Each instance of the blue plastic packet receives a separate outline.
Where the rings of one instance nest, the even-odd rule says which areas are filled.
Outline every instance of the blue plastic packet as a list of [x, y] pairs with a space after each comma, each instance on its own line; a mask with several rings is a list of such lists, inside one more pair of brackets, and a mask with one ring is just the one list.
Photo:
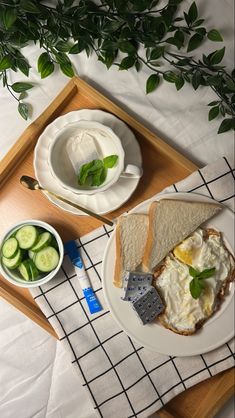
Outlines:
[[80, 283], [85, 298], [90, 312], [91, 314], [96, 313], [102, 310], [102, 307], [95, 294], [93, 290], [88, 276], [85, 270], [83, 262], [81, 258], [79, 250], [76, 245], [74, 240], [67, 242], [64, 246], [66, 251], [69, 257], [75, 268], [76, 273]]

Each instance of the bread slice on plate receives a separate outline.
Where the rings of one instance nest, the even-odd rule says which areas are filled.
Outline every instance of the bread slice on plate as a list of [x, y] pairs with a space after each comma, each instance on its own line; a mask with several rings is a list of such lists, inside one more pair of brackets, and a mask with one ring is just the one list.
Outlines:
[[201, 224], [209, 219], [220, 211], [222, 207], [221, 205], [215, 203], [193, 202], [169, 199], [161, 199], [163, 200], [153, 202], [150, 207], [149, 214], [149, 223], [148, 236], [143, 258], [143, 263], [145, 270], [154, 272], [159, 264], [172, 249], [200, 226]]
[[115, 267], [114, 282], [113, 282], [116, 287], [122, 287], [122, 283], [124, 275], [126, 271], [134, 271], [138, 268], [141, 263], [147, 239], [148, 229], [148, 215], [140, 214], [130, 214], [126, 216], [121, 216], [118, 221], [116, 229], [116, 260]]

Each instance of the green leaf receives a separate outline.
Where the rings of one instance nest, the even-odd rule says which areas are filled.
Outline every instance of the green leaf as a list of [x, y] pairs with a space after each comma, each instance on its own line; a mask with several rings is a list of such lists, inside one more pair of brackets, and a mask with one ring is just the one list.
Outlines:
[[22, 117], [26, 120], [28, 119], [29, 109], [27, 104], [20, 102], [19, 101], [18, 107], [18, 111]]
[[117, 162], [118, 160], [118, 155], [110, 155], [108, 156], [103, 159], [103, 163], [105, 168], [113, 168]]
[[30, 89], [33, 88], [33, 85], [29, 83], [23, 82], [17, 82], [13, 84], [12, 83], [11, 87], [16, 93], [20, 93]]
[[27, 0], [21, 0], [20, 5], [21, 8], [25, 11], [29, 13], [35, 14], [40, 13], [40, 10], [38, 6], [37, 5], [37, 1]]
[[190, 292], [192, 296], [194, 299], [198, 299], [200, 296], [203, 289], [203, 287], [202, 285], [196, 277], [190, 282]]
[[141, 64], [140, 61], [136, 60], [135, 65], [136, 71], [139, 72], [141, 68]]
[[80, 167], [80, 171], [78, 180], [79, 184], [83, 185], [85, 184], [88, 177], [92, 175], [98, 171], [103, 168], [103, 163], [101, 160], [97, 159], [96, 160], [92, 160], [91, 162], [84, 164]]
[[220, 103], [220, 101], [213, 101], [209, 103], [208, 106], [214, 106]]
[[61, 52], [68, 52], [70, 49], [70, 44], [66, 42], [60, 41], [56, 44], [56, 49]]
[[174, 35], [174, 38], [178, 40], [180, 43], [181, 41], [182, 46], [184, 43], [184, 37], [185, 39], [183, 31], [179, 30], [177, 30]]
[[213, 276], [216, 270], [216, 269], [214, 266], [213, 268], [209, 268], [204, 270], [197, 276], [199, 280], [209, 278]]
[[160, 56], [161, 58], [164, 52], [164, 47], [158, 47], [153, 49], [152, 48], [150, 55], [150, 60], [156, 60], [160, 58]]
[[12, 67], [11, 66], [12, 64], [10, 59], [7, 55], [3, 57], [0, 61], [0, 71], [3, 71], [8, 69]]
[[50, 57], [48, 53], [46, 52], [43, 53], [39, 56], [37, 64], [38, 71], [40, 74], [42, 70], [45, 65], [49, 62], [50, 62]]
[[235, 92], [235, 81], [232, 79], [228, 77], [226, 79], [226, 84], [228, 88], [231, 92]]
[[68, 8], [72, 6], [74, 2], [74, 0], [64, 0], [64, 3], [65, 7], [69, 7]]
[[185, 82], [182, 76], [180, 76], [176, 79], [178, 80], [175, 82], [176, 89], [179, 90], [183, 87]]
[[213, 53], [212, 54], [210, 57], [210, 64], [213, 65], [219, 64], [222, 60], [224, 56], [225, 51], [225, 47], [221, 48], [223, 49], [218, 50]]
[[218, 30], [214, 29], [213, 29], [209, 31], [207, 35], [208, 39], [212, 41], [218, 42], [222, 42], [223, 40], [222, 36], [221, 35]]
[[224, 119], [220, 125], [220, 126], [217, 133], [220, 134], [225, 132], [233, 128], [234, 124], [234, 119], [232, 118], [227, 118], [225, 119]]
[[107, 170], [103, 167], [102, 167], [99, 169], [93, 174], [92, 179], [92, 186], [94, 186], [98, 187], [103, 184], [106, 178], [107, 174]]
[[135, 54], [136, 50], [135, 46], [130, 42], [128, 41], [121, 41], [119, 44], [119, 49], [123, 52], [130, 54]]
[[202, 43], [203, 39], [203, 35], [199, 34], [200, 33], [195, 33], [190, 39], [188, 45], [187, 52], [190, 52], [197, 48]]
[[6, 29], [8, 29], [13, 25], [16, 20], [17, 16], [16, 9], [12, 8], [8, 8], [4, 10], [3, 11], [2, 16], [2, 20], [4, 25]]
[[189, 9], [188, 14], [191, 24], [192, 23], [196, 20], [198, 16], [198, 12], [197, 7], [195, 2], [193, 2]]
[[17, 59], [16, 63], [17, 65], [17, 66], [22, 73], [28, 77], [29, 76], [29, 72], [30, 66], [26, 60], [22, 59]]
[[62, 63], [61, 65], [60, 63], [60, 68], [63, 73], [67, 76], [70, 77], [70, 78], [74, 76], [74, 71], [71, 64], [69, 63]]
[[179, 49], [182, 47], [182, 42], [179, 40], [173, 37], [169, 37], [171, 38], [166, 39], [166, 41], [164, 41], [175, 46]]
[[217, 117], [219, 113], [219, 106], [214, 106], [216, 107], [212, 107], [209, 112], [208, 116], [208, 120], [210, 121]]
[[54, 69], [54, 64], [52, 62], [48, 61], [44, 64], [44, 65], [41, 71], [41, 79], [43, 79], [47, 77], [51, 74], [53, 73]]
[[148, 94], [156, 89], [159, 84], [160, 80], [160, 76], [157, 74], [152, 74], [152, 76], [151, 74], [147, 80], [146, 85], [146, 94]]
[[205, 19], [200, 19], [195, 22], [194, 23], [192, 26], [195, 27], [199, 26], [203, 23]]
[[192, 267], [191, 265], [189, 268], [189, 274], [193, 277], [195, 278], [199, 273], [200, 275], [200, 272]]
[[192, 83], [194, 90], [198, 90], [197, 89], [201, 83], [202, 76], [201, 75], [200, 71], [196, 70], [193, 75], [192, 78]]
[[195, 33], [196, 32], [201, 35], [203, 36], [206, 35], [206, 29], [204, 27], [200, 27], [200, 28], [195, 29]]
[[222, 82], [222, 78], [218, 75], [219, 76], [208, 76], [207, 79], [208, 84], [214, 86], [220, 86]]
[[167, 82], [175, 83], [177, 80], [178, 79], [178, 75], [171, 71], [168, 71], [164, 73], [163, 76], [164, 80], [169, 81]]
[[190, 26], [192, 22], [191, 21], [187, 13], [184, 12], [184, 17], [186, 22], [188, 26]]
[[119, 66], [119, 70], [126, 70], [132, 67], [135, 63], [135, 57], [133, 56], [128, 56], [124, 58], [123, 58]]

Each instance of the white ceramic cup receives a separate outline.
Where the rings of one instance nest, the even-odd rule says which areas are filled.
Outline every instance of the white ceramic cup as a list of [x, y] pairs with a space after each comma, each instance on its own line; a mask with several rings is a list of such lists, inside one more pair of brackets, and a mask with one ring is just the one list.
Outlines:
[[[118, 136], [114, 133], [112, 129], [100, 123], [93, 121], [76, 121], [78, 122], [69, 123], [60, 131], [58, 133], [51, 143], [49, 149], [49, 164], [51, 172], [57, 181], [66, 189], [79, 194], [92, 194], [106, 190], [116, 183], [120, 177], [137, 178], [142, 177], [142, 168], [131, 164], [129, 164], [125, 167], [124, 163], [125, 155], [121, 142]], [[78, 183], [78, 177], [68, 154], [67, 147], [68, 141], [80, 134], [84, 132], [92, 133], [99, 159], [103, 158], [110, 155], [118, 155], [118, 160], [114, 167], [107, 170], [107, 176], [104, 183], [98, 187], [94, 186], [80, 185]]]

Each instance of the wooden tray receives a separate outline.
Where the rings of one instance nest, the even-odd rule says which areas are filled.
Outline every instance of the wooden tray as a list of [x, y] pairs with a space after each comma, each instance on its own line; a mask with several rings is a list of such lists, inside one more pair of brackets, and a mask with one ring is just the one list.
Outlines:
[[[101, 109], [112, 113], [127, 123], [134, 132], [139, 142], [142, 151], [144, 175], [131, 199], [119, 209], [109, 214], [110, 219], [117, 216], [160, 191], [167, 186], [184, 178], [194, 171], [197, 167], [136, 120], [81, 79], [73, 78], [44, 112], [25, 131], [0, 164], [0, 227], [2, 231], [10, 227], [12, 223], [28, 218], [40, 219], [52, 224], [59, 232], [63, 240], [74, 239], [87, 233], [99, 226], [99, 222], [91, 218], [76, 216], [67, 213], [54, 206], [39, 192], [31, 192], [23, 188], [18, 182], [21, 175], [34, 175], [33, 166], [33, 151], [38, 138], [47, 125], [60, 115], [76, 109], [89, 108]], [[198, 418], [211, 418], [221, 405], [226, 401], [233, 391], [233, 380], [232, 371], [228, 370], [186, 391], [171, 401], [158, 413], [161, 417]], [[28, 290], [15, 287], [0, 277], [0, 295], [17, 308], [53, 335], [57, 337], [51, 326], [32, 298]], [[200, 408], [197, 406], [200, 399]]]

